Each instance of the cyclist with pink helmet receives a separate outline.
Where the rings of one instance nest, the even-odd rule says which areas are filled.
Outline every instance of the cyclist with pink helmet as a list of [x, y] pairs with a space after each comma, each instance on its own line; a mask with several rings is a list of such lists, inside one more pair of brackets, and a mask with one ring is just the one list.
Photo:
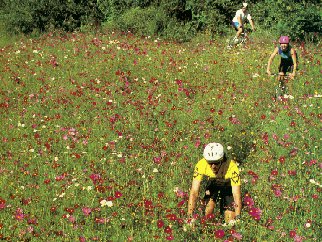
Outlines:
[[279, 67], [279, 81], [287, 72], [291, 72], [290, 73], [289, 75], [292, 80], [294, 78], [297, 67], [297, 58], [295, 49], [289, 44], [290, 40], [288, 36], [281, 36], [279, 39], [280, 46], [276, 47], [270, 57], [268, 61], [267, 70], [267, 75], [271, 75], [270, 67], [276, 55], [280, 55], [281, 57], [281, 61]]

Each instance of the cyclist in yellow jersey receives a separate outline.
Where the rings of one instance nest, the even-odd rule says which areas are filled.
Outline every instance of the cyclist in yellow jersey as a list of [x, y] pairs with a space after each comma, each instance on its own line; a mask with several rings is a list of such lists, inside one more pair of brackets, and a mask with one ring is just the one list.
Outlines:
[[212, 214], [218, 202], [220, 206], [220, 212], [224, 215], [226, 223], [234, 223], [240, 219], [242, 203], [241, 198], [241, 184], [238, 167], [233, 160], [228, 161], [224, 153], [224, 149], [222, 145], [218, 143], [210, 143], [205, 148], [203, 154], [203, 158], [196, 164], [193, 176], [193, 179], [189, 197], [188, 208], [188, 215], [192, 216], [195, 209], [202, 181], [208, 182], [207, 183], [204, 199], [206, 203], [205, 215], [209, 215]]

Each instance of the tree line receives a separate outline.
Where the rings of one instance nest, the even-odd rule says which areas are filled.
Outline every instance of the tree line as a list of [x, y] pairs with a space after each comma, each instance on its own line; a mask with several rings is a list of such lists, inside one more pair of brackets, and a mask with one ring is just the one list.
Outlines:
[[[202, 31], [208, 31], [214, 34], [225, 33], [236, 10], [240, 8], [243, 1], [223, 0], [202, 0], [198, 1], [190, 0], [0, 0], [0, 19], [10, 33], [41, 33], [55, 30], [72, 31], [90, 28], [98, 30], [103, 26], [112, 29], [123, 31], [129, 31], [146, 36], [155, 35], [175, 39], [187, 40]], [[319, 0], [300, 1], [296, 0], [256, 0], [248, 2], [250, 11], [258, 27], [280, 34], [289, 35], [294, 39], [318, 40], [321, 35], [321, 17]]]

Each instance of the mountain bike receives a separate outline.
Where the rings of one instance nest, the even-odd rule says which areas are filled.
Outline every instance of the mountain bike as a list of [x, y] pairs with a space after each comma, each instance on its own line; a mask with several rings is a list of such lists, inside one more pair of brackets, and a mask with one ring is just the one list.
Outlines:
[[235, 36], [230, 39], [229, 39], [227, 48], [230, 49], [237, 46], [241, 46], [244, 47], [247, 43], [249, 40], [248, 33], [250, 33], [250, 31], [246, 29], [245, 28], [243, 32], [242, 32], [238, 38]]
[[270, 76], [277, 76], [278, 86], [275, 87], [275, 94], [274, 96], [275, 100], [291, 99], [295, 99], [294, 98], [293, 96], [289, 94], [289, 89], [291, 88], [287, 87], [291, 85], [287, 85], [289, 82], [289, 74], [281, 75], [283, 74], [277, 73], [277, 74], [273, 74]]

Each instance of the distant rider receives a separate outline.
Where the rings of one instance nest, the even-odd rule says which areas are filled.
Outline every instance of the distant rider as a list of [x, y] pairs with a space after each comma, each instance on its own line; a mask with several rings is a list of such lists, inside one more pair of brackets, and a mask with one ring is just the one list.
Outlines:
[[233, 26], [236, 30], [236, 39], [238, 39], [241, 34], [244, 30], [244, 25], [247, 19], [251, 25], [253, 31], [255, 31], [255, 28], [254, 23], [251, 16], [248, 12], [247, 9], [248, 9], [248, 5], [247, 3], [243, 3], [242, 8], [236, 11], [235, 17], [233, 18], [232, 23]]

